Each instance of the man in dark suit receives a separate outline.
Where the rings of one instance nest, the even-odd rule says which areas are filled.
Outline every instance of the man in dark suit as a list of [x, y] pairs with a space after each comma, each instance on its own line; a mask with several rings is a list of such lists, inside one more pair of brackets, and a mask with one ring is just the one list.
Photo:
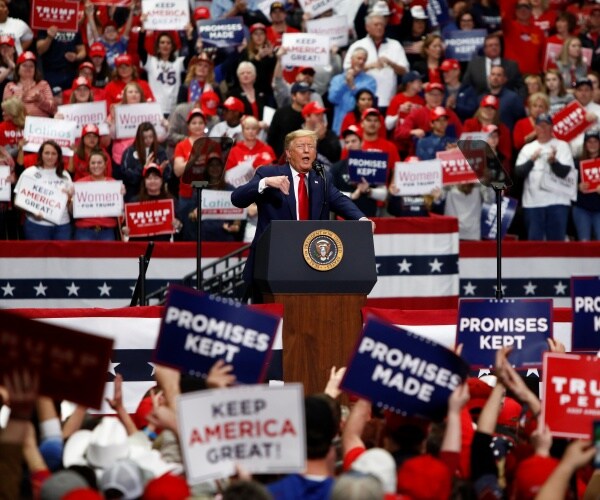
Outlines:
[[501, 42], [500, 37], [494, 34], [490, 34], [484, 39], [483, 56], [476, 56], [472, 58], [467, 67], [463, 76], [462, 83], [473, 86], [479, 95], [489, 93], [488, 80], [492, 66], [503, 66], [507, 80], [506, 87], [515, 92], [524, 98], [526, 95], [526, 88], [524, 84], [523, 79], [516, 62], [505, 58], [501, 57]]
[[323, 177], [312, 168], [316, 158], [317, 134], [309, 130], [297, 130], [285, 136], [285, 147], [286, 163], [282, 165], [264, 166], [257, 169], [255, 175], [247, 184], [240, 186], [233, 191], [231, 196], [232, 204], [243, 209], [256, 202], [258, 209], [257, 228], [244, 272], [245, 283], [251, 284], [253, 277], [254, 254], [256, 243], [272, 220], [329, 220], [330, 210], [346, 219], [370, 221], [356, 206], [351, 200], [337, 189], [329, 172], [322, 171]]

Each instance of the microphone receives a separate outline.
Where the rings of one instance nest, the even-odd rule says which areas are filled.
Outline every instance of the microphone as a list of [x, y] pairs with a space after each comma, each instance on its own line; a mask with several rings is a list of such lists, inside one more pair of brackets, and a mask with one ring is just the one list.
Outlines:
[[325, 179], [325, 167], [322, 163], [317, 160], [315, 160], [312, 164], [312, 168], [316, 171], [318, 175]]

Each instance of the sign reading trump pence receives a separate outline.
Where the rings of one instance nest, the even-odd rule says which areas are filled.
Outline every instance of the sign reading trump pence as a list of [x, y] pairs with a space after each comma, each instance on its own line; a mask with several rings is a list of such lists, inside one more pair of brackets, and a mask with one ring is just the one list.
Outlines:
[[321, 35], [305, 33], [284, 33], [282, 37], [282, 46], [287, 50], [282, 57], [282, 64], [285, 66], [325, 66], [329, 64], [330, 60], [329, 49], [330, 51], [330, 38], [325, 35]]
[[547, 339], [552, 336], [552, 299], [469, 299], [460, 301], [458, 314], [457, 335], [457, 344], [463, 344], [462, 355], [474, 368], [494, 366], [496, 351], [504, 346], [513, 348], [510, 361], [517, 368], [540, 368], [543, 354], [548, 348]]
[[266, 385], [257, 385], [201, 391], [182, 395], [178, 400], [178, 419], [179, 433], [188, 482], [193, 484], [234, 475], [237, 463], [250, 473], [264, 473], [281, 474], [303, 471], [306, 459], [303, 390], [301, 384], [288, 384], [280, 387], [270, 387]]
[[596, 351], [600, 350], [600, 278], [596, 277], [571, 277], [571, 284], [572, 310], [573, 315], [572, 326], [572, 335], [571, 350], [576, 351], [589, 350]]
[[590, 439], [592, 432], [593, 421], [600, 420], [600, 358], [595, 356], [546, 352], [543, 359], [542, 420], [549, 428], [553, 436], [570, 438]]
[[444, 418], [447, 410], [447, 401], [453, 390], [465, 380], [469, 370], [468, 365], [457, 355], [439, 344], [413, 333], [374, 319], [369, 319], [364, 328], [356, 350], [348, 365], [341, 387], [348, 392], [369, 400], [383, 408], [409, 415], [416, 415], [436, 419]]
[[174, 204], [173, 199], [162, 199], [149, 201], [128, 203], [124, 204], [126, 225], [129, 231], [129, 237], [146, 236], [151, 236], [163, 234], [172, 234], [174, 231], [173, 225], [174, 217]]
[[216, 297], [206, 295], [187, 288], [172, 286], [169, 291], [154, 356], [156, 362], [178, 368], [183, 371], [198, 376], [206, 376], [217, 360], [222, 360], [233, 365], [233, 373], [239, 383], [258, 383], [262, 381], [270, 357], [272, 345], [280, 319], [272, 315], [253, 310], [244, 305]]

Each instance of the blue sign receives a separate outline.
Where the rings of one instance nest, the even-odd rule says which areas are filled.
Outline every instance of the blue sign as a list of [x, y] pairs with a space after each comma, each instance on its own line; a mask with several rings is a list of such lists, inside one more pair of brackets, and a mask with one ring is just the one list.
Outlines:
[[483, 46], [484, 40], [488, 32], [484, 29], [478, 29], [474, 30], [455, 30], [448, 32], [445, 38], [445, 57], [455, 59], [459, 61], [470, 61]]
[[496, 351], [503, 347], [513, 347], [510, 360], [517, 369], [534, 368], [541, 368], [543, 354], [548, 348], [547, 339], [552, 336], [552, 299], [504, 299], [500, 300], [490, 299], [462, 299], [459, 304], [457, 331], [457, 344], [463, 344], [462, 357], [470, 363], [473, 368], [487, 368], [494, 365]]
[[204, 20], [198, 21], [197, 25], [198, 33], [204, 44], [215, 47], [220, 48], [236, 46], [242, 43], [244, 36], [244, 26], [242, 17], [233, 17], [219, 20]]
[[[497, 225], [497, 207], [496, 203], [484, 203], [482, 206], [481, 221], [481, 237], [483, 240], [496, 239], [497, 231], [496, 223]], [[517, 204], [517, 200], [512, 198], [503, 196], [501, 199], [501, 234], [500, 239], [504, 239], [505, 236], [515, 215]]]
[[217, 360], [221, 359], [234, 367], [233, 373], [238, 382], [247, 384], [258, 383], [262, 381], [271, 352], [272, 345], [279, 322], [279, 318], [260, 312], [255, 311], [241, 304], [203, 294], [191, 289], [173, 285], [169, 291], [156, 348], [154, 352], [154, 360], [158, 363], [174, 367], [195, 376], [206, 376]]
[[370, 184], [380, 184], [385, 185], [387, 181], [388, 156], [387, 153], [377, 152], [369, 152], [357, 150], [350, 150], [348, 158], [348, 172], [351, 182], [357, 183], [361, 182], [363, 178]]
[[439, 26], [444, 26], [450, 19], [448, 6], [446, 0], [429, 0], [426, 7], [427, 9], [430, 25], [434, 27]]
[[464, 381], [469, 371], [468, 365], [457, 355], [443, 346], [423, 337], [375, 319], [369, 319], [364, 328], [356, 350], [348, 365], [341, 387], [345, 390], [358, 396], [369, 400], [383, 408], [409, 415], [416, 415], [440, 420], [446, 415], [448, 399], [454, 389]]
[[596, 352], [600, 349], [600, 277], [572, 277], [571, 282], [572, 312], [573, 316], [572, 323], [572, 351], [592, 350]]

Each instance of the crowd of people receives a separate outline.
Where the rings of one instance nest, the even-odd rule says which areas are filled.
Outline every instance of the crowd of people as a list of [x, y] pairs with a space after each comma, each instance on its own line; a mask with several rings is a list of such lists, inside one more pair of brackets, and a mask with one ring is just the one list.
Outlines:
[[[461, 0], [449, 2], [449, 19], [438, 24], [423, 0], [364, 0], [349, 26], [348, 46], [332, 45], [327, 66], [293, 67], [283, 65], [282, 34], [304, 32], [311, 17], [297, 3], [272, 2], [267, 12], [253, 2], [221, 0], [192, 10], [189, 24], [181, 31], [154, 32], [145, 29], [140, 0], [114, 7], [83, 1], [78, 32], [61, 32], [54, 26], [46, 30], [31, 30], [29, 3], [0, 0], [0, 90], [3, 94], [0, 153], [11, 173], [2, 181], [16, 187], [20, 177], [40, 175], [72, 197], [73, 183], [115, 179], [123, 182], [125, 203], [148, 199], [148, 183], [161, 183], [154, 198], [173, 198], [176, 212], [171, 240], [196, 240], [196, 193], [181, 178], [195, 141], [202, 137], [229, 137], [236, 142], [220, 175], [239, 165], [258, 167], [285, 162], [283, 147], [286, 133], [302, 128], [318, 133], [317, 159], [332, 175], [335, 186], [351, 197], [367, 217], [427, 216], [433, 213], [458, 216], [461, 239], [480, 239], [481, 204], [491, 201], [490, 193], [479, 184], [449, 186], [418, 196], [407, 196], [394, 181], [395, 163], [435, 159], [439, 152], [455, 149], [462, 133], [482, 132], [498, 157], [506, 175], [514, 179], [504, 193], [519, 202], [509, 232], [519, 239], [587, 241], [600, 238], [600, 194], [579, 176], [579, 162], [597, 158], [600, 106], [600, 58], [597, 53], [600, 30], [600, 7], [594, 1], [570, 2], [559, 0]], [[41, 213], [26, 212], [9, 202], [0, 202], [0, 237], [4, 239], [128, 239], [127, 223], [113, 218], [73, 219], [70, 200], [60, 221], [49, 222]], [[84, 124], [70, 155], [58, 152], [56, 144], [46, 143], [35, 154], [22, 137], [26, 116], [64, 119], [58, 105], [105, 101], [108, 122]], [[157, 123], [141, 122], [134, 138], [116, 137], [115, 105], [157, 102], [164, 117]], [[348, 157], [352, 150], [384, 152], [389, 160], [386, 184], [349, 180]], [[245, 37], [238, 46], [217, 48], [199, 37], [196, 22], [241, 17]], [[588, 128], [567, 143], [554, 137], [551, 117], [576, 100], [584, 109]], [[486, 30], [484, 42], [468, 62], [446, 56], [446, 39], [460, 31]], [[226, 223], [202, 222], [204, 241], [244, 241], [246, 220]], [[90, 161], [101, 151], [105, 166], [103, 174], [93, 175]], [[209, 189], [233, 190], [226, 178]], [[570, 195], [556, 187], [562, 181], [574, 187]], [[318, 17], [334, 15], [331, 9]]]

